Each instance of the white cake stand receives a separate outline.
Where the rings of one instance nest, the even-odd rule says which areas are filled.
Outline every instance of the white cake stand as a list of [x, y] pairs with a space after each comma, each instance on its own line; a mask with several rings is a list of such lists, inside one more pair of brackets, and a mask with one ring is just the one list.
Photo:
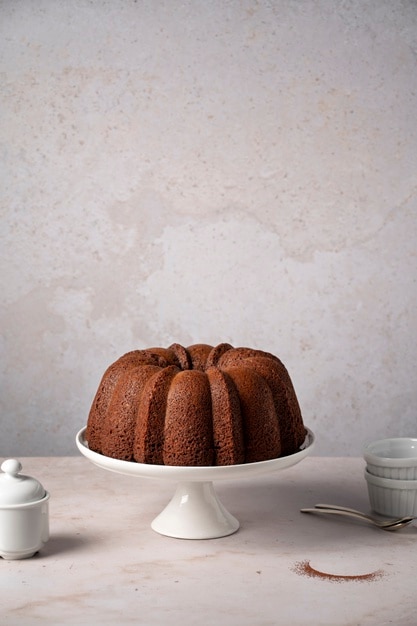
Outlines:
[[287, 468], [303, 460], [313, 449], [315, 442], [314, 434], [309, 429], [304, 443], [298, 452], [291, 455], [261, 462], [226, 466], [212, 466], [196, 467], [153, 465], [113, 459], [90, 450], [85, 439], [86, 426], [77, 433], [76, 440], [77, 447], [85, 457], [100, 468], [126, 475], [173, 481], [177, 483], [176, 491], [172, 499], [162, 512], [154, 519], [151, 525], [152, 529], [160, 534], [183, 539], [206, 539], [226, 536], [238, 531], [239, 521], [229, 513], [218, 499], [213, 486], [213, 481], [241, 479]]

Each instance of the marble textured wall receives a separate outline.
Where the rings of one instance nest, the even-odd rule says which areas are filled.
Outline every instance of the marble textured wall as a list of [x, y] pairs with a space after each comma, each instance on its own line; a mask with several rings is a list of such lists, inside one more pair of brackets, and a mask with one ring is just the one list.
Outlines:
[[127, 350], [155, 345], [228, 342], [269, 350], [281, 357], [292, 374], [306, 422], [318, 435], [317, 453], [325, 455], [359, 455], [364, 441], [385, 436], [417, 435], [416, 345], [417, 35], [417, 5], [415, 1], [244, 0], [214, 1], [126, 0], [17, 0], [0, 2], [1, 196], [1, 456], [75, 454], [74, 435], [84, 423], [98, 382], [106, 366]]

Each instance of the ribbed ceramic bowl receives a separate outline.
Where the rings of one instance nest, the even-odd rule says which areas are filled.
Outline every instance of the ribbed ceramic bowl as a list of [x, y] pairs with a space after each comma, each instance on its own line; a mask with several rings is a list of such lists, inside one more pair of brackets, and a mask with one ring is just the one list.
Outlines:
[[400, 480], [417, 480], [417, 438], [394, 438], [390, 439], [379, 440], [369, 444], [364, 449], [364, 458], [367, 463], [367, 469], [370, 474], [384, 478]]
[[417, 516], [417, 480], [401, 480], [389, 479], [376, 476], [365, 470], [365, 478], [367, 483], [370, 502], [372, 509], [376, 512], [386, 516], [398, 517], [410, 515]]

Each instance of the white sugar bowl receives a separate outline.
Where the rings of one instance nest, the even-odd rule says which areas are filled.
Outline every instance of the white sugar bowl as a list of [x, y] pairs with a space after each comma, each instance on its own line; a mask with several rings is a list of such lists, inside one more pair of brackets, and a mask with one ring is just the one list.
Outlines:
[[0, 556], [7, 560], [11, 560], [29, 558], [42, 548], [49, 538], [49, 494], [36, 479], [20, 474], [22, 467], [21, 463], [13, 458], [2, 462], [0, 477]]

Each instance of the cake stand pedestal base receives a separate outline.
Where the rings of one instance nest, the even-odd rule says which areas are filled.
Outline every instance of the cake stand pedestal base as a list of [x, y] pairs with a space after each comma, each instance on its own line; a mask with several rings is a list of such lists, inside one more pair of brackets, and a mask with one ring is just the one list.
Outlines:
[[166, 507], [153, 521], [151, 525], [152, 529], [160, 534], [176, 538], [191, 539], [206, 539], [222, 537], [232, 534], [239, 529], [239, 521], [227, 511], [218, 498], [212, 482], [186, 481], [178, 483], [174, 496]]

